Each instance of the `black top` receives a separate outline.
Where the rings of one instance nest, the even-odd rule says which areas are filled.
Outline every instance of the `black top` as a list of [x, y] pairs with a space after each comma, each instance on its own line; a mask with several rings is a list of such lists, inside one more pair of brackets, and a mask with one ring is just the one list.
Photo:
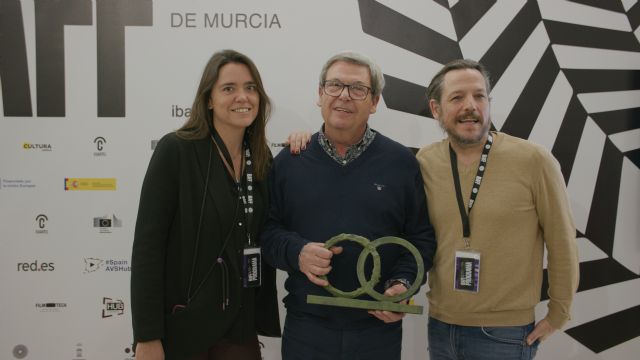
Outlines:
[[[171, 133], [160, 140], [151, 159], [142, 188], [132, 255], [131, 292], [133, 329], [135, 342], [162, 339], [167, 359], [187, 357], [203, 351], [223, 338], [233, 341], [241, 341], [256, 334], [278, 337], [280, 333], [274, 269], [265, 265], [262, 271], [264, 284], [258, 289], [242, 289], [240, 257], [246, 237], [243, 209], [236, 190], [217, 151], [209, 138], [198, 140], [184, 140]], [[254, 183], [254, 215], [250, 231], [254, 239], [265, 220], [268, 197], [265, 181]], [[199, 287], [196, 294], [187, 305], [188, 289], [194, 257], [194, 252], [209, 158], [211, 153], [211, 167], [192, 284], [191, 295]], [[230, 236], [226, 249], [222, 249], [226, 236]], [[223, 305], [226, 292], [229, 299], [228, 307]], [[181, 309], [173, 311], [176, 305]]]

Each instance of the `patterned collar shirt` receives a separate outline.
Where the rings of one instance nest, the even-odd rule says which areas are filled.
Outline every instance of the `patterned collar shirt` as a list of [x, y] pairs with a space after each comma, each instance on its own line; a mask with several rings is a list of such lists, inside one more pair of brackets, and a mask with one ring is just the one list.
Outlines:
[[334, 160], [341, 165], [345, 166], [354, 160], [362, 154], [374, 140], [376, 133], [367, 125], [363, 138], [355, 144], [348, 147], [344, 157], [340, 156], [332, 142], [328, 139], [324, 133], [324, 125], [322, 125], [318, 135], [318, 141], [323, 150]]

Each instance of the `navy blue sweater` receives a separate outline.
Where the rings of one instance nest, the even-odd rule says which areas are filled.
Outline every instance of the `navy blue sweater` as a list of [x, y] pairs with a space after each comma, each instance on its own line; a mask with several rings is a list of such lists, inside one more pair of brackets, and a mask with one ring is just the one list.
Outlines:
[[[269, 179], [271, 205], [268, 220], [260, 238], [266, 262], [289, 273], [285, 286], [289, 294], [283, 299], [287, 309], [314, 315], [325, 319], [328, 325], [343, 328], [358, 328], [381, 322], [363, 310], [306, 304], [306, 294], [333, 296], [322, 288], [310, 282], [298, 267], [298, 254], [307, 242], [325, 242], [335, 235], [347, 233], [363, 236], [372, 241], [383, 236], [398, 236], [410, 241], [422, 254], [426, 271], [431, 268], [436, 245], [433, 229], [428, 218], [423, 182], [416, 159], [406, 147], [378, 133], [368, 148], [356, 159], [344, 166], [332, 159], [319, 145], [316, 132], [312, 137], [309, 147], [299, 155], [291, 155], [289, 151], [281, 151], [274, 160]], [[405, 278], [411, 281], [417, 276], [414, 256], [399, 245], [383, 245], [377, 249], [381, 258], [381, 278], [375, 290], [383, 294], [384, 282], [389, 279]], [[343, 253], [332, 258], [332, 269], [328, 276], [330, 283], [339, 290], [350, 291], [360, 287], [356, 271], [357, 259], [363, 247], [351, 240], [339, 243], [344, 249]], [[369, 256], [365, 269], [369, 279], [372, 262]], [[371, 299], [366, 294], [362, 299]]]

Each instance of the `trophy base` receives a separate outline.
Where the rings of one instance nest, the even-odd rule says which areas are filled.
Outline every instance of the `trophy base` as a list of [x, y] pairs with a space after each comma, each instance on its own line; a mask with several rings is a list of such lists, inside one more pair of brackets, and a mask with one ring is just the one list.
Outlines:
[[315, 304], [333, 306], [364, 309], [369, 310], [380, 310], [405, 313], [418, 314], [423, 314], [423, 306], [402, 304], [390, 302], [342, 298], [331, 297], [312, 295], [307, 295], [307, 303], [311, 304]]

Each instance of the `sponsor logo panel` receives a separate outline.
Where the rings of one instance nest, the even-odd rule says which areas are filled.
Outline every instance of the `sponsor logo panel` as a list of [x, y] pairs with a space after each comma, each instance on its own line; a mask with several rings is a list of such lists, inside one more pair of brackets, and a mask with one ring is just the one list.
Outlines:
[[111, 273], [116, 272], [130, 272], [131, 268], [129, 260], [123, 259], [103, 259], [90, 257], [88, 258], [84, 258], [84, 274], [90, 273], [101, 272], [107, 272]]
[[51, 152], [52, 148], [51, 144], [43, 143], [33, 143], [25, 142], [22, 144], [22, 148], [26, 150], [31, 150], [47, 152]]
[[53, 262], [37, 260], [31, 261], [17, 262], [17, 272], [51, 272], [55, 270], [55, 263]]
[[36, 309], [41, 312], [58, 312], [62, 310], [67, 308], [67, 303], [53, 302], [48, 302], [44, 303], [36, 303], [35, 306]]
[[102, 311], [102, 319], [106, 318], [123, 315], [125, 310], [125, 305], [123, 301], [118, 299], [114, 299], [106, 297], [103, 297], [102, 306], [103, 304]]
[[122, 227], [122, 220], [114, 214], [110, 215], [106, 215], [101, 217], [93, 217], [93, 227], [99, 229], [99, 233], [111, 233], [113, 228], [118, 228]]
[[107, 141], [104, 137], [100, 136], [98, 136], [92, 141], [95, 145], [96, 149], [93, 154], [95, 157], [103, 157], [107, 155], [106, 151], [105, 150], [105, 145]]
[[97, 190], [116, 191], [116, 178], [65, 178], [65, 191], [88, 190]]
[[35, 233], [38, 234], [48, 234], [48, 230], [46, 227], [46, 225], [49, 219], [48, 218], [46, 214], [38, 214], [35, 219], [36, 225]]

